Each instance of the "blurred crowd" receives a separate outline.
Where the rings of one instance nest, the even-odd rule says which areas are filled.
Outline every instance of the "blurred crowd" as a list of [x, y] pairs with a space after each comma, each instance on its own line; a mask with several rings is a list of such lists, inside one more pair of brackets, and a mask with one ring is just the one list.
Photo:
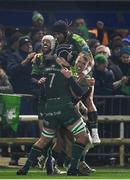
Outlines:
[[[130, 37], [128, 29], [119, 29], [109, 30], [105, 29], [105, 23], [99, 20], [93, 29], [89, 27], [83, 18], [82, 17], [74, 20], [74, 22], [70, 22], [69, 27], [70, 31], [74, 33], [78, 34], [85, 39], [88, 44], [91, 51], [95, 60], [95, 64], [93, 70], [93, 75], [95, 79], [95, 95], [130, 95], [130, 74], [129, 70], [130, 62]], [[52, 27], [47, 28], [46, 23], [43, 16], [39, 12], [35, 11], [32, 17], [32, 27], [27, 27], [26, 30], [20, 29], [17, 27], [7, 28], [0, 24], [0, 65], [1, 69], [0, 73], [1, 77], [1, 81], [0, 92], [5, 93], [9, 93], [11, 92], [16, 93], [33, 94], [33, 85], [31, 81], [31, 60], [35, 53], [39, 53], [42, 52], [42, 39], [44, 35], [49, 34], [53, 34]], [[23, 61], [24, 66], [23, 67], [18, 63], [25, 59], [29, 59], [25, 62]]]

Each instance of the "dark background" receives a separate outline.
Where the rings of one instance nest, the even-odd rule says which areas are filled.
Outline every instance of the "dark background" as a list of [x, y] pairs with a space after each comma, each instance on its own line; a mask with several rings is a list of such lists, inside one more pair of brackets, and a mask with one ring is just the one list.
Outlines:
[[90, 1], [86, 0], [82, 1], [76, 0], [75, 1], [71, 0], [61, 0], [57, 1], [53, 0], [22, 0], [24, 1], [18, 0], [1, 0], [0, 3], [0, 23], [4, 25], [11, 26], [30, 26], [31, 24], [32, 13], [35, 9], [36, 10], [40, 11], [43, 15], [45, 19], [45, 23], [47, 26], [51, 26], [51, 25], [55, 20], [62, 19], [67, 19], [71, 21], [78, 17], [84, 17], [87, 22], [89, 26], [89, 27], [93, 27], [97, 24], [96, 23], [97, 20], [101, 20], [105, 22], [105, 26], [108, 28], [129, 28], [130, 26], [130, 2], [128, 1], [112, 0], [114, 1], [108, 0], [101, 1], [97, 0], [98, 1], [92, 0]]

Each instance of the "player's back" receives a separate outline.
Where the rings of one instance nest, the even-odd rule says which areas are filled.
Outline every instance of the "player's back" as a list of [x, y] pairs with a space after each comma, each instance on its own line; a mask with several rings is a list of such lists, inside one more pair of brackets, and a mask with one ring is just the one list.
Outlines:
[[44, 77], [46, 77], [45, 88], [45, 93], [47, 100], [48, 98], [63, 97], [68, 97], [66, 96], [70, 97], [70, 95], [68, 87], [68, 82], [67, 78], [64, 77], [61, 72], [60, 73], [61, 68], [56, 62], [56, 61], [52, 59], [53, 60], [48, 60], [46, 61], [46, 65], [44, 69]]

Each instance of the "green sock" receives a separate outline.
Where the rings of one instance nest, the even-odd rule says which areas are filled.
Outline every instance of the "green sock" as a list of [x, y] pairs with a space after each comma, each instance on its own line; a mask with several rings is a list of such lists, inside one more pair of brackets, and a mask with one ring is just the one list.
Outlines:
[[50, 151], [52, 148], [52, 147], [51, 143], [48, 143], [44, 148], [42, 152], [42, 154], [45, 158], [46, 157], [48, 156]]
[[37, 162], [37, 159], [40, 155], [41, 157], [42, 151], [42, 149], [34, 145], [33, 145], [30, 152], [27, 160], [23, 168], [27, 171], [28, 171], [31, 166]]
[[86, 154], [83, 154], [80, 159], [80, 161], [85, 161]]
[[56, 152], [56, 151], [52, 149], [52, 155], [55, 159], [57, 161], [59, 157], [59, 152]]
[[85, 147], [83, 144], [74, 143], [72, 147], [72, 151], [71, 164], [71, 168], [76, 169], [77, 169], [78, 164], [80, 159], [82, 155], [82, 153]]

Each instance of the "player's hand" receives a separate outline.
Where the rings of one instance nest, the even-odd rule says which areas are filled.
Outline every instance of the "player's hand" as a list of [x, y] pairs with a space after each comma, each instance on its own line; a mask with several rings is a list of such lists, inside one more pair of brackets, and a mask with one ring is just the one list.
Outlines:
[[77, 82], [79, 82], [85, 78], [85, 74], [82, 72], [81, 72], [78, 77]]
[[87, 84], [90, 88], [91, 87], [95, 85], [95, 79], [93, 78], [88, 78], [87, 80]]
[[20, 63], [23, 65], [29, 64], [27, 63], [31, 62], [32, 58], [34, 57], [36, 53], [34, 52], [30, 53], [29, 53], [25, 60], [24, 60]]
[[43, 77], [38, 81], [38, 85], [41, 85], [45, 83], [46, 79], [47, 78]]
[[35, 54], [31, 61], [34, 65], [36, 61], [37, 61], [41, 55], [41, 53], [36, 53], [38, 54]]
[[31, 61], [34, 57], [36, 54], [35, 52], [31, 52], [33, 53], [29, 53], [26, 59], [28, 60], [26, 61]]
[[125, 84], [129, 81], [129, 77], [125, 76], [124, 75], [121, 79], [121, 84]]
[[71, 71], [70, 72], [67, 68], [63, 68], [62, 67], [61, 72], [66, 78], [70, 78], [72, 76]]
[[71, 65], [62, 57], [57, 57], [56, 61], [57, 63], [58, 64], [62, 67], [69, 67]]

